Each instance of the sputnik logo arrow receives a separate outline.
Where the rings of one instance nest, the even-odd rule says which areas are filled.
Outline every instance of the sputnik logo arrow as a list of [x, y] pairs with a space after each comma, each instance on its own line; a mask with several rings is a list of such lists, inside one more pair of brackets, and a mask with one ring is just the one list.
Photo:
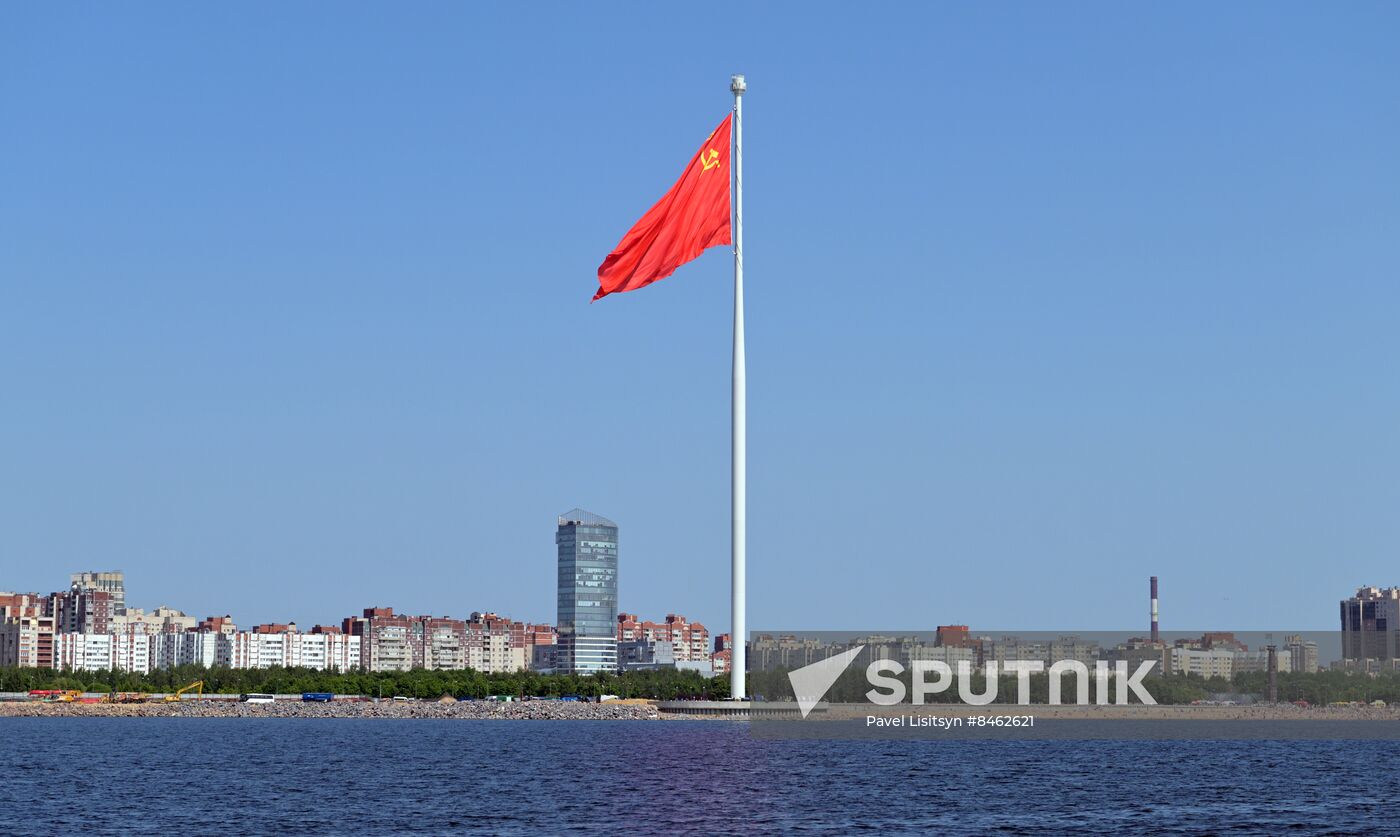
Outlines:
[[842, 653], [789, 672], [789, 677], [802, 717], [806, 718], [815, 706], [822, 700], [826, 693], [865, 646], [861, 645]]

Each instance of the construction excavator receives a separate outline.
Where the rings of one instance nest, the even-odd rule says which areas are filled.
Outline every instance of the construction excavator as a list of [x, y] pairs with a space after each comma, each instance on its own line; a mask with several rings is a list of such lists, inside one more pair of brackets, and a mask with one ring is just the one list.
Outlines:
[[202, 699], [202, 689], [205, 681], [200, 680], [192, 683], [180, 689], [176, 693], [164, 695], [164, 702], [171, 703], [178, 703], [184, 693], [193, 689], [197, 689], [197, 696]]

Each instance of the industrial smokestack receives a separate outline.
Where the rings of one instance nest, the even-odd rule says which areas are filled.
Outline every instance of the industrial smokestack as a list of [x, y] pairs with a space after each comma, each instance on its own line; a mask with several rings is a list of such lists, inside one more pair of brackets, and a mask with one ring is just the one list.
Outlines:
[[1151, 636], [1151, 642], [1156, 643], [1160, 642], [1159, 631], [1158, 590], [1158, 578], [1151, 575], [1150, 580]]

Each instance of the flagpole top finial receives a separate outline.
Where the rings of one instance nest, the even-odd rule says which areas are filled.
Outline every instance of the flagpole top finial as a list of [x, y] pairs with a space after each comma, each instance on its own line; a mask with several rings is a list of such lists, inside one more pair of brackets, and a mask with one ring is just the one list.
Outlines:
[[746, 84], [744, 75], [740, 74], [736, 74], [731, 77], [731, 91], [737, 96], [743, 95], [746, 90]]

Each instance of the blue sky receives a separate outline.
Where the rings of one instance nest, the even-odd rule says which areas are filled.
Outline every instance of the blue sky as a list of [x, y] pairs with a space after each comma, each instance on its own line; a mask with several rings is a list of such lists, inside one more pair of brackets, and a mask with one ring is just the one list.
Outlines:
[[729, 255], [717, 248], [651, 288], [588, 305], [600, 260], [666, 187], [729, 106], [729, 73], [747, 73], [745, 149], [750, 408], [750, 625], [755, 628], [977, 627], [1115, 629], [1145, 623], [1147, 575], [1161, 576], [1163, 628], [1332, 628], [1338, 601], [1359, 584], [1400, 584], [1400, 400], [1395, 366], [1400, 355], [1400, 13], [1393, 4], [1113, 5], [753, 5], [738, 20], [724, 7], [419, 4], [407, 9], [329, 6], [5, 8], [0, 28], [0, 588], [57, 590], [74, 569], [124, 568], [133, 604], [232, 614], [239, 622], [336, 620], [371, 605], [458, 616], [483, 608], [541, 622], [554, 620], [554, 515], [579, 505], [621, 522], [622, 608], [652, 618], [679, 611], [719, 629], [728, 622]]

